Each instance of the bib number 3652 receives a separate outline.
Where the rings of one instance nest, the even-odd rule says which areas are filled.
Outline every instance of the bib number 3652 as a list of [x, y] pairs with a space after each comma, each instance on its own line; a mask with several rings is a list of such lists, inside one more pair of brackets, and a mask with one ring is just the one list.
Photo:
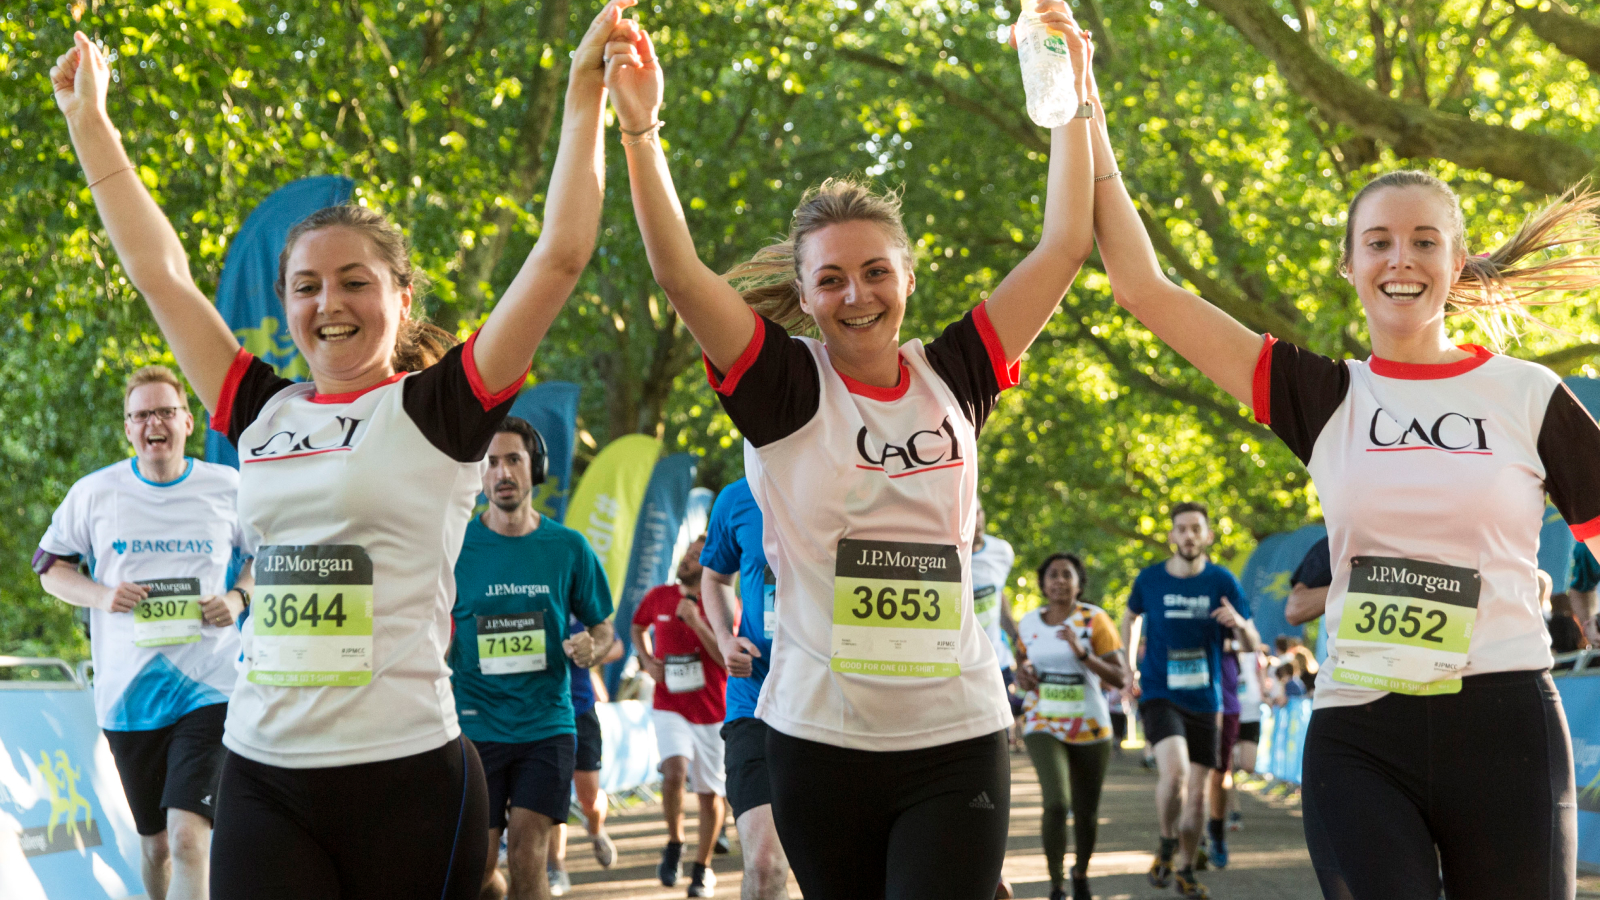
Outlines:
[[252, 607], [253, 633], [249, 655], [249, 679], [252, 683], [279, 686], [358, 686], [370, 683], [373, 669], [373, 567], [364, 549], [356, 545], [264, 545], [256, 556], [256, 591]]
[[1401, 558], [1357, 557], [1351, 559], [1351, 577], [1337, 634], [1338, 662], [1332, 677], [1342, 682], [1394, 692], [1422, 695], [1453, 693], [1460, 691], [1459, 671], [1465, 667], [1478, 606], [1482, 578], [1475, 570]]
[[960, 674], [958, 649], [961, 618], [962, 572], [958, 548], [948, 545], [842, 539], [838, 546], [835, 579], [831, 669], [846, 673], [900, 676], [947, 677]]

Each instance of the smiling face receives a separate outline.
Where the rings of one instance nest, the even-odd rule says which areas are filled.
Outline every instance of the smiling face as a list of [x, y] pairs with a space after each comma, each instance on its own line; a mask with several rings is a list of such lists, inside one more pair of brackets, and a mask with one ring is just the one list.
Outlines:
[[907, 252], [893, 241], [885, 228], [870, 221], [850, 221], [825, 226], [807, 235], [802, 243], [798, 263], [801, 276], [801, 308], [816, 321], [831, 354], [864, 361], [884, 351], [898, 353], [898, 332], [904, 316], [906, 299], [916, 287]]
[[1459, 226], [1453, 201], [1436, 190], [1421, 186], [1384, 187], [1361, 199], [1356, 208], [1351, 225], [1352, 239], [1345, 276], [1357, 290], [1374, 336], [1406, 338], [1434, 329], [1442, 331], [1446, 300], [1465, 264], [1465, 251], [1457, 238]]
[[391, 360], [400, 324], [411, 313], [412, 289], [398, 286], [393, 273], [370, 239], [352, 227], [330, 226], [305, 233], [295, 244], [288, 257], [284, 301], [290, 332], [321, 389], [325, 385], [347, 391], [393, 374]]
[[488, 466], [483, 477], [482, 488], [484, 493], [496, 507], [507, 513], [514, 512], [527, 502], [532, 490], [531, 457], [522, 436], [514, 432], [499, 432], [493, 438], [486, 454]]
[[1076, 568], [1069, 559], [1057, 559], [1052, 561], [1045, 571], [1041, 586], [1043, 592], [1048, 602], [1060, 604], [1069, 604], [1076, 600], [1081, 589]]
[[[183, 458], [186, 438], [194, 431], [194, 420], [187, 407], [186, 398], [170, 384], [155, 382], [140, 385], [130, 390], [125, 401], [124, 433], [134, 448], [143, 472], [155, 472], [164, 464]], [[171, 418], [162, 419], [158, 413], [175, 410]], [[144, 422], [137, 421], [136, 415], [145, 415]]]

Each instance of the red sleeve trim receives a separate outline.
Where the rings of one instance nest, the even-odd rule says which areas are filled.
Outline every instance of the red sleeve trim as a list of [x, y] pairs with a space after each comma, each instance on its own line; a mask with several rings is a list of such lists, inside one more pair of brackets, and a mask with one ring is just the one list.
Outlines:
[[1263, 335], [1263, 341], [1254, 372], [1252, 387], [1252, 403], [1254, 416], [1257, 422], [1263, 425], [1270, 425], [1271, 373], [1272, 347], [1278, 341], [1269, 333]]
[[1600, 535], [1600, 516], [1586, 522], [1569, 526], [1572, 533], [1577, 541], [1583, 542], [1592, 537]]
[[978, 305], [973, 311], [973, 319], [991, 362], [999, 387], [1002, 391], [1017, 385], [1020, 380], [1020, 361], [1010, 363], [1006, 358], [1002, 344], [987, 311], [986, 302]]
[[724, 396], [732, 396], [741, 378], [753, 365], [760, 354], [764, 343], [766, 328], [766, 321], [752, 309], [751, 313], [755, 320], [755, 329], [749, 344], [725, 375], [718, 377], [714, 366], [707, 356], [702, 355], [709, 383], [716, 392]]
[[462, 357], [465, 373], [474, 395], [484, 410], [488, 411], [514, 398], [523, 386], [531, 369], [531, 359], [527, 369], [512, 384], [498, 392], [490, 392], [483, 381], [474, 357], [474, 346], [479, 333], [475, 331], [466, 341]]
[[219, 395], [217, 408], [210, 417], [210, 428], [228, 437], [233, 407], [236, 399], [238, 386], [254, 357], [242, 346], [237, 352], [227, 372]]

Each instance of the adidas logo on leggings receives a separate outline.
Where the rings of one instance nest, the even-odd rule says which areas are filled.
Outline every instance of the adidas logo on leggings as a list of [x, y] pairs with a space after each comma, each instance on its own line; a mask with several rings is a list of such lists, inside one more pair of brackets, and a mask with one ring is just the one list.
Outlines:
[[970, 808], [993, 810], [995, 807], [988, 797], [986, 791], [982, 792], [968, 804]]

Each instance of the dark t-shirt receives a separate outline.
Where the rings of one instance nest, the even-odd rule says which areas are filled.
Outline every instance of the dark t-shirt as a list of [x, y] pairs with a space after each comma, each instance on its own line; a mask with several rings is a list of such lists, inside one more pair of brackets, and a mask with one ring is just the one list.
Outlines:
[[1311, 588], [1323, 588], [1331, 585], [1332, 577], [1329, 540], [1325, 535], [1310, 548], [1293, 574], [1290, 584], [1299, 584]]

